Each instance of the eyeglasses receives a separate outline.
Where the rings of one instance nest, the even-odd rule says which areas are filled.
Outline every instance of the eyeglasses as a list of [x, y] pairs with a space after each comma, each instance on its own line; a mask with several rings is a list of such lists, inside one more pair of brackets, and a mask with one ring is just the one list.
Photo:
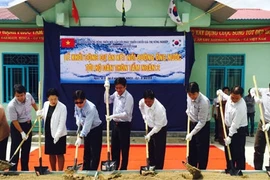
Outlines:
[[85, 102], [81, 101], [78, 101], [73, 103], [77, 104], [83, 104]]

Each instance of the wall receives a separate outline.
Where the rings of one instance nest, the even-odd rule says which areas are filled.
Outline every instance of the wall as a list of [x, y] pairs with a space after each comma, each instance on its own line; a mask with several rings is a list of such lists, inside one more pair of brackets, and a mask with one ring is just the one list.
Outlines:
[[[190, 80], [199, 82], [201, 92], [206, 95], [207, 77], [207, 54], [245, 54], [245, 77], [244, 85], [245, 95], [247, 95], [248, 89], [254, 86], [253, 81], [253, 75], [257, 76], [256, 77], [258, 87], [267, 87], [270, 82], [270, 73], [269, 69], [270, 65], [270, 53], [269, 49], [270, 47], [270, 43], [245, 43], [241, 44], [195, 44], [195, 62], [192, 71]], [[259, 113], [260, 115], [259, 109], [257, 104], [256, 106], [255, 121], [258, 122], [259, 120]], [[210, 126], [214, 129], [214, 124]]]

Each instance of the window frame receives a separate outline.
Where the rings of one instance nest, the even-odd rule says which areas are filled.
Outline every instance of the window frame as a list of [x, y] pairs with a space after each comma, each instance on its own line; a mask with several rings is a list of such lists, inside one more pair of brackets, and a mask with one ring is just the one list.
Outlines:
[[[25, 86], [27, 92], [29, 92], [30, 77], [29, 75], [30, 69], [31, 68], [37, 68], [37, 78], [39, 81], [40, 77], [40, 57], [38, 53], [2, 53], [2, 76], [3, 74], [2, 81], [3, 86], [5, 89], [6, 90], [2, 92], [2, 103], [9, 103], [10, 101], [13, 97], [13, 85], [15, 84], [9, 81], [13, 81], [12, 78], [13, 72], [12, 74], [12, 69], [21, 69], [22, 74], [22, 80], [21, 84]], [[28, 56], [30, 55], [35, 56], [37, 64], [5, 64], [5, 60], [4, 59], [6, 55], [15, 55], [13, 56], [19, 55], [24, 56]], [[33, 96], [36, 102], [38, 102], [38, 82], [37, 83], [37, 87], [36, 92], [30, 92], [32, 95], [33, 93], [37, 94], [37, 96], [35, 97]], [[9, 101], [9, 96], [12, 97]]]
[[[207, 59], [207, 93], [206, 91], [207, 95], [212, 104], [214, 98], [210, 97], [210, 85], [211, 87], [210, 73], [212, 69], [223, 69], [224, 71], [224, 82], [223, 87], [228, 86], [228, 71], [232, 69], [237, 69], [241, 70], [241, 87], [244, 88], [245, 84], [245, 63], [246, 65], [245, 59], [246, 59], [244, 54], [208, 54]], [[209, 65], [210, 56], [214, 56], [212, 55], [217, 56], [240, 56], [238, 55], [243, 56], [243, 65], [237, 65], [233, 66], [229, 65]], [[233, 88], [231, 87], [230, 87], [228, 88]], [[221, 86], [220, 88], [222, 88]]]

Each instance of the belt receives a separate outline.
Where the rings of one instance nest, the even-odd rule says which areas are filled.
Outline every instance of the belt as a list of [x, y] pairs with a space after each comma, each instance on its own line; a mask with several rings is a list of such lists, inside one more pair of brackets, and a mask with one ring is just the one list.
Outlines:
[[31, 123], [31, 120], [27, 120], [26, 122], [19, 122], [20, 124], [27, 123]]
[[124, 124], [129, 123], [131, 122], [125, 121], [126, 122], [116, 121], [118, 122], [114, 121], [116, 126], [121, 125], [119, 124]]

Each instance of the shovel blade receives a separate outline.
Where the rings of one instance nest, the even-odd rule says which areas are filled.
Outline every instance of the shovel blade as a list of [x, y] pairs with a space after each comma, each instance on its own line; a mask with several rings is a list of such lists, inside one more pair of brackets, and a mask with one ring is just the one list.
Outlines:
[[141, 175], [153, 173], [155, 172], [155, 166], [141, 166], [140, 169], [140, 173]]
[[115, 171], [116, 169], [116, 162], [114, 161], [102, 161], [101, 164], [101, 171]]
[[80, 169], [82, 167], [83, 163], [79, 163], [81, 164], [76, 164], [72, 166], [68, 166], [67, 168], [68, 170], [72, 170], [76, 171]]
[[48, 166], [35, 166], [34, 168], [37, 176], [47, 174], [49, 173]]
[[267, 173], [270, 178], [270, 166], [265, 166], [266, 170]]
[[243, 176], [243, 175], [242, 171], [234, 168], [230, 169], [226, 169], [225, 172], [226, 174], [230, 174], [232, 176]]
[[2, 160], [0, 160], [0, 170], [2, 171], [6, 170], [15, 165], [15, 163], [10, 162]]

